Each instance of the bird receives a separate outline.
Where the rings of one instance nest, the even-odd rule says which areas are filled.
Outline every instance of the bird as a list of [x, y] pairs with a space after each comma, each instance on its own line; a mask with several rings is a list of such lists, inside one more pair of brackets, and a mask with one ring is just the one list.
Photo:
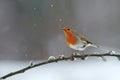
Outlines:
[[70, 28], [67, 26], [66, 26], [63, 28], [62, 29], [64, 32], [66, 44], [71, 48], [78, 51], [83, 51], [88, 47], [92, 47], [97, 48], [100, 46], [95, 45], [89, 40], [84, 36], [81, 34], [74, 31]]

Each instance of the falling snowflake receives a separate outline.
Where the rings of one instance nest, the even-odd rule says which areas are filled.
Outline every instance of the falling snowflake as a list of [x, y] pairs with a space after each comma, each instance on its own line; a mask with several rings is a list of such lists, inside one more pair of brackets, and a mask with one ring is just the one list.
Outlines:
[[52, 9], [54, 6], [53, 4], [50, 5]]
[[38, 8], [33, 8], [33, 10], [36, 10]]
[[62, 20], [60, 17], [59, 21], [61, 22]]
[[33, 24], [34, 27], [38, 25], [37, 24]]

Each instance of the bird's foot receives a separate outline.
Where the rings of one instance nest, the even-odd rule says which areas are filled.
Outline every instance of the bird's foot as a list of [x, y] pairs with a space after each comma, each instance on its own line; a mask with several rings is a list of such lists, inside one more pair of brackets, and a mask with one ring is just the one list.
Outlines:
[[81, 54], [77, 51], [79, 50], [76, 50], [72, 52], [72, 55], [79, 55]]

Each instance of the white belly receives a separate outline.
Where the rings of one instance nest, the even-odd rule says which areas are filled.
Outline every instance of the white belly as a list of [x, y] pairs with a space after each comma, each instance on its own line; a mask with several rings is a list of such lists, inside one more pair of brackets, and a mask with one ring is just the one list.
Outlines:
[[69, 47], [75, 50], [83, 51], [84, 50], [88, 47], [92, 46], [93, 47], [97, 48], [100, 47], [92, 44], [86, 44], [81, 41], [79, 37], [76, 37], [77, 41], [77, 43], [73, 45], [72, 44], [68, 46], [71, 46]]
[[70, 48], [81, 51], [86, 49], [86, 45], [82, 44], [76, 44], [74, 45], [70, 45]]
[[85, 44], [81, 41], [79, 37], [76, 37], [77, 41], [77, 43], [73, 45], [71, 43], [70, 48], [81, 51], [86, 49], [87, 45], [86, 47], [86, 44]]

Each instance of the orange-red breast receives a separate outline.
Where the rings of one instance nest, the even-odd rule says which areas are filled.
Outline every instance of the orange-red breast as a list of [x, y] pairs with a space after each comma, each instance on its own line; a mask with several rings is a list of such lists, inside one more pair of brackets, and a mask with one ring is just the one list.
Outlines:
[[93, 47], [97, 48], [100, 47], [95, 45], [84, 36], [76, 32], [75, 32], [71, 29], [65, 26], [63, 29], [64, 30], [65, 38], [67, 45], [71, 48], [75, 50], [83, 51], [84, 50], [88, 47], [92, 46]]

